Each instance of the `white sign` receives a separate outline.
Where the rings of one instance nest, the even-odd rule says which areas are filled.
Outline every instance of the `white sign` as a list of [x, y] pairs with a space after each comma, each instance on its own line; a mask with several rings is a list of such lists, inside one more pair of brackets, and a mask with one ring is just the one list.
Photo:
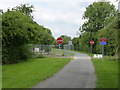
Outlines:
[[104, 56], [101, 54], [97, 54], [99, 55], [95, 54], [94, 54], [93, 58], [102, 58]]
[[69, 41], [69, 45], [72, 45], [72, 41]]
[[35, 52], [39, 52], [39, 48], [35, 48]]

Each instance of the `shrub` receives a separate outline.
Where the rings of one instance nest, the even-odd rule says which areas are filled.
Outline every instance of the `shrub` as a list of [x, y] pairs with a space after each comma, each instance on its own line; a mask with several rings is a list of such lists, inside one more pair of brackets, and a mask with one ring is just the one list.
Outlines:
[[4, 64], [8, 64], [17, 63], [24, 60], [27, 60], [28, 57], [29, 59], [32, 55], [32, 51], [29, 50], [29, 46], [27, 44], [26, 46], [14, 47], [9, 48], [5, 47], [3, 48], [2, 53], [2, 63]]
[[41, 54], [39, 54], [37, 58], [44, 58], [46, 57]]

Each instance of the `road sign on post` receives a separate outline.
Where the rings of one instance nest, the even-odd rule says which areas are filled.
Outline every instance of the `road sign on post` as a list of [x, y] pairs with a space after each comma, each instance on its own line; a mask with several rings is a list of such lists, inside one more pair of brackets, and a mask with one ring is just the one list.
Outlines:
[[90, 44], [93, 45], [94, 43], [93, 39], [92, 41], [91, 39]]
[[100, 45], [106, 45], [106, 38], [100, 38]]
[[63, 42], [63, 40], [60, 36], [57, 40], [58, 45], [59, 44], [62, 44]]
[[57, 42], [59, 45], [59, 63], [60, 61], [60, 44], [64, 43], [63, 42], [63, 40], [60, 36], [57, 40]]
[[94, 41], [92, 40], [90, 41], [91, 47], [91, 54], [92, 52], [92, 46], [94, 43]]
[[106, 38], [100, 38], [100, 45], [103, 45], [102, 56], [103, 54], [103, 63], [104, 61], [104, 45], [106, 45]]

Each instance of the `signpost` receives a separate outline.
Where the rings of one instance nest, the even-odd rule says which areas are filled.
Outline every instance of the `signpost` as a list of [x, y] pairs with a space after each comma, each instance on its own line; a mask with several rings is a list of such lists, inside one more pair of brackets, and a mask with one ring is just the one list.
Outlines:
[[103, 63], [104, 61], [104, 45], [106, 45], [106, 38], [100, 38], [100, 45], [103, 45], [102, 56], [103, 54]]
[[57, 42], [59, 45], [59, 63], [60, 61], [60, 44], [64, 43], [63, 42], [63, 40], [60, 36], [57, 40]]
[[92, 46], [94, 43], [94, 41], [92, 40], [90, 41], [91, 47], [91, 54], [92, 52]]
[[69, 45], [72, 45], [72, 41], [69, 41]]

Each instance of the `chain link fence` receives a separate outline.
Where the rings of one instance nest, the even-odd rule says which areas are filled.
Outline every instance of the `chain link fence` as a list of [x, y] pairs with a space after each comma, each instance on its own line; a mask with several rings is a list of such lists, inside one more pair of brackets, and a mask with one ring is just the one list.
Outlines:
[[[59, 57], [59, 45], [31, 45], [33, 46], [29, 49], [39, 55], [40, 54], [45, 55], [43, 56], [55, 57]], [[74, 56], [74, 45], [60, 45], [60, 57], [63, 58], [69, 58], [73, 56]]]
[[64, 57], [67, 58], [71, 58], [69, 57], [74, 56], [74, 45], [64, 45]]

